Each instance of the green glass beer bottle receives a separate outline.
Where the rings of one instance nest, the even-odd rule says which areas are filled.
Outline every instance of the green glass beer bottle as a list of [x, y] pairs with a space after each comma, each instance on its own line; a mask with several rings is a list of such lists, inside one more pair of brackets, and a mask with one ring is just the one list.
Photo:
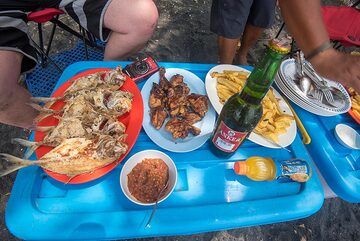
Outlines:
[[286, 54], [290, 52], [290, 44], [289, 39], [283, 39], [280, 40], [276, 39], [270, 40], [264, 56], [256, 65], [254, 69], [248, 78], [242, 91], [232, 96], [226, 101], [218, 118], [214, 130], [210, 139], [211, 150], [218, 156], [223, 157], [228, 157], [235, 153], [235, 152], [243, 142], [247, 136], [251, 133], [261, 119], [263, 111], [261, 103], [271, 85], [283, 58]]

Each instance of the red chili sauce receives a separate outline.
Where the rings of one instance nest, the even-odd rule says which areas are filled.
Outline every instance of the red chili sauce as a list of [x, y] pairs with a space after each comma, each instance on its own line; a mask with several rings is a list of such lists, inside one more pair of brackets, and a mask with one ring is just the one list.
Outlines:
[[[131, 194], [139, 201], [145, 203], [150, 203], [157, 202], [155, 201], [162, 198], [158, 196], [165, 186], [168, 180], [169, 174], [168, 166], [166, 164], [162, 159], [144, 159], [142, 162], [137, 164], [128, 175], [128, 187]], [[163, 195], [167, 192], [163, 192], [162, 196]]]

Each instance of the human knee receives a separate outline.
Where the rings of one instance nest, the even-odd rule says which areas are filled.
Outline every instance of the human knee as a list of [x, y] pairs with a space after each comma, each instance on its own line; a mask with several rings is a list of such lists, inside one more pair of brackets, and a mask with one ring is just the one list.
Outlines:
[[3, 87], [1, 87], [0, 90], [0, 112], [4, 112], [8, 111], [14, 98], [14, 94], [13, 91]]
[[138, 34], [144, 35], [146, 36], [150, 35], [151, 36], [157, 24], [158, 18], [158, 11], [156, 6], [153, 1], [154, 0], [140, 0], [135, 3], [134, 9], [136, 9], [137, 14], [134, 15], [134, 26], [133, 31], [134, 31]]

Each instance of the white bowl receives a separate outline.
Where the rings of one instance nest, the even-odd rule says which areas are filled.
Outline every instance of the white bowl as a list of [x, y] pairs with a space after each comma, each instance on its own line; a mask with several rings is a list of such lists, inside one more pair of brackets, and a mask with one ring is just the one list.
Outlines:
[[338, 141], [343, 145], [348, 148], [355, 149], [360, 149], [360, 135], [357, 133], [358, 132], [349, 126], [344, 124], [337, 124], [335, 128], [335, 136]]
[[121, 171], [120, 178], [120, 182], [121, 188], [126, 197], [131, 201], [139, 205], [148, 206], [153, 205], [156, 203], [144, 203], [136, 199], [130, 192], [128, 188], [128, 175], [136, 165], [142, 161], [147, 158], [160, 158], [165, 162], [169, 169], [169, 183], [165, 194], [162, 198], [158, 200], [158, 204], [159, 203], [165, 200], [173, 191], [175, 187], [177, 180], [177, 170], [175, 165], [173, 161], [169, 156], [162, 152], [155, 150], [145, 150], [135, 154], [128, 159], [124, 165]]

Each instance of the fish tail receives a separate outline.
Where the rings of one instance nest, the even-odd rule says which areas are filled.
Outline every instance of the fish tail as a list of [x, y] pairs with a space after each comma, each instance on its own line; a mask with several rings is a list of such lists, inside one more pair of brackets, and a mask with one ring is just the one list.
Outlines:
[[18, 138], [14, 138], [12, 139], [12, 143], [14, 143], [19, 144], [23, 146], [28, 147], [24, 155], [24, 158], [27, 159], [31, 156], [38, 147], [39, 145], [39, 143], [30, 141], [24, 139]]
[[30, 106], [36, 110], [40, 111], [39, 112], [52, 114], [53, 112], [54, 114], [54, 110], [47, 108], [35, 103], [28, 103], [29, 107]]
[[11, 141], [12, 144], [19, 144], [26, 147], [31, 147], [38, 144], [36, 143], [38, 142], [35, 142], [19, 138], [13, 138]]
[[10, 155], [5, 153], [0, 153], [0, 163], [0, 177], [7, 175], [24, 167], [26, 167], [34, 164], [36, 164], [31, 161], [19, 158], [15, 156]]
[[59, 97], [31, 97], [30, 101], [31, 100], [34, 103], [43, 103], [54, 102], [60, 99]]
[[44, 132], [45, 132], [45, 133], [50, 131], [54, 129], [56, 127], [54, 126], [36, 126], [35, 129], [35, 131]]
[[46, 114], [41, 114], [37, 116], [34, 120], [34, 123], [38, 123], [39, 122], [45, 118], [53, 114], [54, 113], [44, 113]]

